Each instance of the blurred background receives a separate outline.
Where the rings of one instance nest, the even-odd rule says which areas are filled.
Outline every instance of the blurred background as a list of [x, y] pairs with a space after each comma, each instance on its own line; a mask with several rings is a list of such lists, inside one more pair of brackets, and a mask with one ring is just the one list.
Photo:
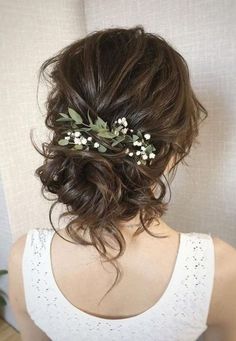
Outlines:
[[[48, 213], [50, 202], [46, 201], [40, 193], [41, 185], [34, 175], [34, 171], [42, 162], [41, 156], [35, 151], [30, 142], [30, 129], [35, 127], [34, 138], [38, 145], [49, 137], [48, 132], [44, 126], [44, 104], [47, 88], [42, 83], [39, 90], [39, 109], [36, 98], [38, 70], [43, 61], [74, 40], [81, 38], [92, 31], [115, 26], [130, 27], [140, 23], [149, 32], [158, 33], [183, 55], [188, 64], [193, 88], [198, 98], [207, 110], [209, 115], [200, 128], [199, 143], [186, 159], [188, 166], [179, 165], [176, 176], [171, 186], [172, 197], [167, 214], [163, 218], [170, 226], [183, 232], [197, 231], [216, 235], [236, 247], [236, 211], [235, 206], [236, 180], [236, 93], [236, 26], [235, 22], [236, 4], [235, 0], [144, 0], [43, 0], [39, 1], [21, 0], [4, 1], [0, 0], [0, 32], [1, 74], [0, 91], [1, 96], [0, 121], [0, 256], [0, 269], [7, 269], [7, 263], [10, 246], [18, 238], [32, 228], [50, 228]], [[2, 318], [17, 329], [17, 325], [8, 304], [0, 310]], [[0, 276], [0, 288], [7, 293], [7, 275]], [[57, 217], [54, 213], [54, 222], [56, 226]]]

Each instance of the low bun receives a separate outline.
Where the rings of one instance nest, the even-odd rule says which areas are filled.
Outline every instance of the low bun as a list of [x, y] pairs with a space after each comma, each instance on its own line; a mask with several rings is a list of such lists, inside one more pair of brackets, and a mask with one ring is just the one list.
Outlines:
[[[46, 114], [45, 125], [54, 133], [50, 143], [44, 143], [41, 152], [33, 142], [34, 147], [44, 158], [43, 165], [38, 168], [35, 173], [42, 183], [42, 193], [47, 192], [55, 194], [56, 198], [49, 212], [50, 223], [55, 231], [51, 217], [52, 210], [57, 203], [63, 203], [67, 209], [60, 217], [69, 215], [73, 217], [65, 227], [67, 232], [76, 244], [93, 246], [105, 260], [115, 265], [116, 261], [125, 251], [125, 241], [119, 225], [139, 215], [142, 226], [134, 233], [134, 237], [145, 231], [153, 237], [162, 237], [151, 233], [148, 228], [152, 222], [160, 217], [167, 211], [168, 203], [164, 201], [169, 183], [166, 177], [166, 171], [175, 173], [176, 167], [188, 154], [198, 135], [199, 123], [207, 117], [207, 111], [198, 100], [191, 87], [187, 63], [181, 55], [159, 35], [145, 32], [140, 24], [130, 29], [122, 28], [113, 28], [96, 31], [64, 48], [41, 65], [39, 76], [43, 75], [46, 81], [49, 74], [51, 89], [46, 100]], [[69, 128], [67, 120], [57, 121], [58, 113], [65, 113], [68, 106], [80, 114], [86, 123], [86, 115], [88, 111], [94, 119], [98, 116], [111, 127], [114, 121], [122, 117], [126, 118], [132, 131], [148, 132], [151, 137], [151, 142], [156, 150], [156, 156], [151, 165], [139, 165], [122, 150], [113, 150], [108, 153], [100, 153], [95, 150], [71, 150], [65, 145], [58, 145], [58, 141], [62, 138], [62, 132]], [[108, 249], [113, 247], [107, 238], [119, 245], [119, 253], [114, 257], [107, 257]], [[80, 232], [85, 230], [89, 231], [90, 241], [84, 239]], [[117, 282], [120, 272], [116, 266], [117, 272], [115, 282], [107, 294]], [[48, 75], [48, 67], [52, 67]], [[154, 196], [153, 188], [157, 189]], [[168, 169], [170, 162], [172, 167]]]

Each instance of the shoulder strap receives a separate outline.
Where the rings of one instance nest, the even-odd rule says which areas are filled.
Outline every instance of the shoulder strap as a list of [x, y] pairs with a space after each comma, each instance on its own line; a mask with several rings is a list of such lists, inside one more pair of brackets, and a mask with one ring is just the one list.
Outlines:
[[26, 239], [22, 262], [22, 270], [24, 287], [24, 291], [27, 310], [33, 320], [39, 311], [39, 307], [42, 302], [41, 291], [44, 286], [47, 285], [46, 276], [42, 273], [46, 267], [47, 255], [48, 240], [51, 235], [52, 231], [48, 229], [40, 229], [36, 228], [28, 231]]
[[214, 281], [215, 264], [214, 245], [211, 235], [204, 233], [191, 232], [189, 233], [185, 233], [185, 243], [184, 247], [186, 248], [184, 255], [183, 264], [185, 271], [184, 270], [185, 275], [184, 282], [185, 287], [190, 288], [189, 292], [191, 305], [192, 305], [192, 313], [195, 320], [205, 325], [206, 326], [208, 316]]

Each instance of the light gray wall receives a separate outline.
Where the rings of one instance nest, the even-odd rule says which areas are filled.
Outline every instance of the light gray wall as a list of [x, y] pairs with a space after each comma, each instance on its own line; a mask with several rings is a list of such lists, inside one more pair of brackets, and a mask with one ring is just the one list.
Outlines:
[[[5, 196], [4, 189], [0, 173], [0, 269], [7, 269], [8, 265], [8, 257], [12, 241], [12, 237], [9, 223], [6, 199]], [[1, 309], [0, 310], [0, 316], [4, 316], [7, 321], [11, 321], [12, 325], [16, 325], [16, 322], [11, 310], [9, 304], [8, 304]], [[6, 294], [8, 287], [8, 277], [9, 276], [5, 275], [0, 277], [0, 287]], [[8, 297], [4, 296], [8, 302]]]
[[[235, 56], [236, 52], [235, 39], [236, 28], [235, 24], [236, 2], [228, 0], [221, 1], [153, 0], [146, 1], [140, 0], [84, 0], [55, 0], [45, 1], [13, 0], [0, 3], [1, 18], [0, 22], [1, 60], [0, 68], [1, 80], [0, 84], [1, 102], [0, 128], [1, 132], [0, 147], [1, 171], [2, 181], [1, 186], [0, 266], [5, 267], [10, 244], [29, 229], [36, 227], [49, 227], [48, 215], [49, 203], [40, 196], [40, 185], [33, 175], [34, 171], [41, 163], [41, 158], [31, 146], [29, 135], [30, 128], [35, 127], [35, 142], [45, 140], [47, 133], [43, 125], [44, 118], [39, 111], [36, 101], [37, 72], [41, 62], [72, 41], [94, 30], [114, 26], [130, 27], [141, 23], [147, 31], [159, 33], [183, 55], [189, 66], [193, 87], [198, 97], [209, 112], [209, 118], [204, 123], [199, 136], [200, 143], [187, 159], [189, 167], [180, 166], [172, 186], [172, 198], [169, 211], [163, 219], [174, 228], [184, 231], [192, 231], [209, 232], [236, 246], [236, 217], [234, 199], [236, 188], [236, 142], [235, 137], [236, 119], [235, 110], [236, 106], [235, 85]], [[11, 313], [7, 309], [5, 318], [15, 326]], [[5, 288], [7, 279], [3, 279], [0, 285]]]

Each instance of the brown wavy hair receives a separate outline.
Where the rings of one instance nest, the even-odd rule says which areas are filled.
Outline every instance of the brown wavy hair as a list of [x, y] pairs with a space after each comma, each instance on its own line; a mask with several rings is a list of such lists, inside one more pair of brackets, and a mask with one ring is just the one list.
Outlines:
[[[35, 172], [42, 182], [41, 192], [46, 199], [45, 192], [54, 193], [56, 197], [49, 211], [49, 220], [56, 233], [65, 240], [54, 228], [51, 217], [52, 211], [56, 204], [63, 203], [67, 209], [59, 218], [66, 216], [72, 217], [65, 228], [68, 234], [77, 244], [94, 246], [105, 261], [111, 262], [115, 267], [117, 272], [115, 282], [103, 297], [107, 295], [117, 282], [121, 273], [115, 262], [124, 252], [126, 247], [125, 240], [118, 225], [139, 215], [142, 226], [135, 231], [134, 237], [145, 231], [154, 237], [161, 237], [152, 233], [147, 229], [153, 221], [165, 214], [169, 201], [165, 202], [166, 189], [169, 188], [170, 174], [175, 175], [177, 165], [189, 154], [192, 144], [197, 141], [199, 124], [208, 116], [207, 111], [197, 99], [191, 87], [188, 67], [184, 58], [168, 43], [159, 35], [146, 32], [141, 24], [131, 28], [117, 27], [94, 31], [83, 38], [75, 41], [44, 62], [39, 69], [39, 82], [42, 75], [51, 88], [47, 95], [45, 124], [53, 133], [51, 140], [42, 144], [42, 151], [32, 144], [44, 158], [44, 162]], [[126, 117], [131, 129], [151, 134], [151, 142], [156, 148], [156, 156], [151, 165], [139, 165], [130, 157], [125, 154], [124, 148], [102, 154], [94, 150], [72, 150], [65, 146], [58, 145], [62, 132], [69, 127], [69, 122], [58, 122], [58, 113], [66, 113], [69, 106], [81, 114], [84, 123], [89, 123], [86, 114], [88, 110], [93, 121], [99, 115], [110, 127], [118, 118]], [[106, 236], [119, 245], [119, 251], [115, 257], [108, 257], [109, 253], [106, 246], [113, 248]], [[79, 233], [88, 230], [91, 242], [85, 240]], [[165, 175], [166, 168], [172, 159], [173, 165], [168, 171], [168, 180]], [[96, 136], [96, 140], [105, 144], [104, 138]], [[152, 188], [156, 189], [155, 195]]]

